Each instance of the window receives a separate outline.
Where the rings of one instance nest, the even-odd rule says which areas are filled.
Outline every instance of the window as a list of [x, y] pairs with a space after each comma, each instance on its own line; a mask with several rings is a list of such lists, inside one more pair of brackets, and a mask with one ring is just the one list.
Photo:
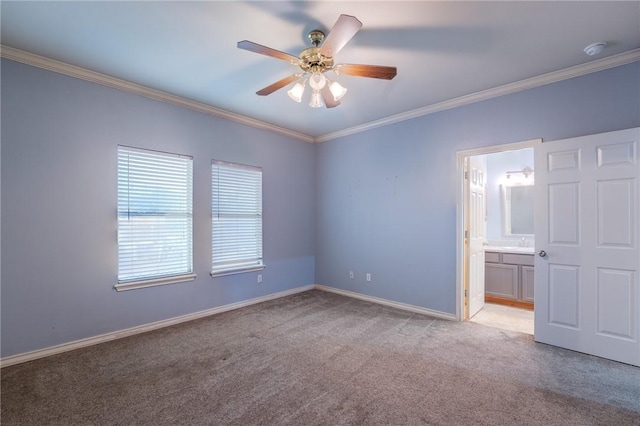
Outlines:
[[212, 160], [212, 269], [211, 276], [217, 276], [264, 269], [262, 243], [262, 172], [261, 168]]
[[192, 208], [193, 178], [192, 167], [193, 157], [118, 146], [118, 278], [117, 291], [193, 280]]

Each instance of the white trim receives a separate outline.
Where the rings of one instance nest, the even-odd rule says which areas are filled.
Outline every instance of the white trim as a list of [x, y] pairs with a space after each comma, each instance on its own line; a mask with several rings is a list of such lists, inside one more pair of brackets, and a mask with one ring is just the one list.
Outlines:
[[457, 319], [452, 314], [398, 302], [322, 285], [307, 285], [292, 289], [226, 305], [172, 318], [87, 338], [82, 339], [24, 353], [13, 355], [0, 359], [0, 368], [6, 367], [46, 357], [86, 347], [163, 328], [233, 310], [275, 299], [315, 289], [333, 293], [399, 309], [449, 320]]
[[455, 315], [448, 313], [429, 309], [413, 305], [397, 302], [382, 298], [366, 295], [359, 293], [327, 286], [315, 284], [314, 288], [318, 290], [334, 293], [349, 297], [382, 305], [387, 306], [406, 311], [418, 313], [447, 320], [456, 320]]
[[51, 71], [137, 94], [211, 115], [224, 118], [253, 127], [272, 131], [310, 143], [320, 143], [376, 128], [485, 100], [585, 75], [628, 64], [640, 60], [640, 49], [636, 49], [531, 78], [466, 95], [359, 125], [314, 137], [215, 107], [126, 81], [7, 46], [0, 45], [1, 57]]
[[464, 252], [465, 248], [464, 241], [464, 219], [465, 193], [464, 162], [465, 158], [472, 156], [530, 148], [542, 142], [542, 138], [524, 141], [484, 147], [459, 151], [456, 154], [457, 179], [456, 188], [456, 250], [456, 310], [455, 319], [459, 321], [464, 321], [464, 315], [463, 308], [464, 306]]
[[497, 97], [542, 86], [624, 65], [640, 60], [640, 48], [597, 60], [512, 83], [492, 88], [409, 111], [384, 118], [360, 125], [319, 136], [315, 138], [315, 142], [319, 143], [407, 120]]
[[10, 356], [0, 359], [0, 368], [30, 361], [45, 357], [70, 351], [150, 331], [217, 314], [241, 308], [274, 299], [285, 297], [294, 294], [311, 290], [315, 287], [312, 285], [307, 285], [284, 291], [222, 306], [176, 317], [101, 335], [78, 340], [50, 347]]
[[193, 274], [189, 274], [174, 276], [166, 277], [132, 281], [124, 282], [113, 285], [118, 292], [156, 286], [187, 282], [193, 281], [198, 275], [191, 273]]
[[288, 129], [198, 102], [116, 78], [100, 73], [44, 57], [0, 44], [1, 56], [4, 58], [58, 73], [110, 87], [183, 107], [214, 116], [223, 118], [260, 129], [268, 130], [310, 143], [314, 143], [314, 138], [310, 136]]
[[615, 55], [516, 82], [507, 84], [423, 107], [315, 137], [307, 135], [288, 129], [208, 105], [99, 73], [10, 47], [0, 44], [1, 57], [84, 80], [166, 102], [261, 129], [267, 130], [311, 143], [319, 143], [411, 119], [458, 107], [541, 86], [632, 63], [640, 60], [640, 49], [635, 49]]
[[457, 152], [458, 159], [465, 156], [471, 156], [488, 154], [497, 153], [508, 151], [514, 151], [534, 147], [536, 144], [544, 142], [542, 138], [537, 138], [524, 141], [501, 144], [477, 148], [462, 150]]

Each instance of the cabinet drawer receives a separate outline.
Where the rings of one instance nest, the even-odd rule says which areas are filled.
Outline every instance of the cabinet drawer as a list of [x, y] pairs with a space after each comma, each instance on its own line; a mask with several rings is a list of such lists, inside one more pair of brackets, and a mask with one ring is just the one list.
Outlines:
[[500, 253], [494, 252], [485, 252], [485, 262], [496, 263], [500, 263]]
[[532, 266], [534, 265], [534, 255], [523, 254], [503, 253], [502, 258], [502, 263], [509, 264]]

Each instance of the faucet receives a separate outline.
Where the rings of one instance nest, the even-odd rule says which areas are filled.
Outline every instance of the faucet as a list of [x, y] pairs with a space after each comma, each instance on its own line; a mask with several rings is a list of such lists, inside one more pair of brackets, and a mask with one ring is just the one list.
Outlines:
[[525, 241], [525, 237], [522, 237], [520, 241], [519, 242], [518, 246], [521, 247], [527, 247], [528, 245], [526, 239]]

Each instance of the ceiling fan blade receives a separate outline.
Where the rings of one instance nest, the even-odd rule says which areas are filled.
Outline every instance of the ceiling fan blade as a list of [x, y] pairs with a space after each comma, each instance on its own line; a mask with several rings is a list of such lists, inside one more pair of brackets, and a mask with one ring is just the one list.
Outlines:
[[301, 76], [299, 74], [295, 74], [284, 78], [256, 92], [257, 95], [261, 96], [265, 96], [270, 94], [286, 86], [297, 79]]
[[321, 94], [323, 98], [326, 107], [329, 108], [333, 108], [341, 104], [340, 103], [340, 102], [335, 100], [333, 95], [329, 87], [329, 84], [325, 84], [325, 85], [321, 90]]
[[283, 60], [294, 64], [298, 64], [298, 58], [290, 54], [283, 52], [264, 46], [258, 44], [247, 40], [244, 40], [237, 43], [238, 48], [246, 50], [268, 56]]
[[324, 41], [320, 49], [320, 54], [330, 57], [334, 57], [362, 27], [362, 23], [358, 19], [353, 16], [341, 14]]
[[396, 67], [372, 65], [348, 64], [339, 64], [334, 67], [335, 72], [340, 75], [345, 75], [363, 77], [383, 79], [391, 80], [396, 76], [397, 72]]

